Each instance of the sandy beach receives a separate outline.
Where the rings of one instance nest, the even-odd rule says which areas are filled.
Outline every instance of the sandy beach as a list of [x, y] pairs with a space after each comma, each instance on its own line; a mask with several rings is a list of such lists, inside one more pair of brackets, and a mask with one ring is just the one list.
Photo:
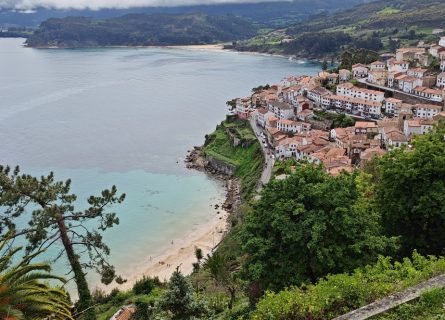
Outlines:
[[189, 45], [169, 46], [165, 46], [165, 48], [181, 49], [198, 50], [223, 50], [224, 46], [224, 44], [208, 44], [204, 45]]
[[[126, 290], [131, 289], [135, 281], [144, 275], [152, 277], [157, 277], [162, 281], [168, 281], [171, 275], [175, 270], [178, 265], [183, 274], [187, 275], [191, 273], [193, 269], [192, 263], [196, 262], [195, 249], [197, 247], [202, 249], [204, 257], [211, 252], [214, 247], [222, 240], [227, 230], [227, 219], [228, 213], [220, 208], [218, 210], [219, 214], [215, 214], [211, 219], [202, 224], [198, 225], [181, 238], [175, 239], [164, 248], [164, 252], [157, 256], [147, 256], [141, 264], [131, 271], [132, 275], [124, 274], [127, 282], [117, 287], [121, 290]], [[103, 288], [107, 291], [111, 290], [111, 287]]]

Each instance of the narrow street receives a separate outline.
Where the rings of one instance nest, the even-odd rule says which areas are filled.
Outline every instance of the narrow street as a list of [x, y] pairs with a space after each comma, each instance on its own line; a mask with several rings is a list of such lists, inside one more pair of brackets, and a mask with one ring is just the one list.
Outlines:
[[[249, 120], [251, 127], [255, 134], [261, 146], [265, 159], [265, 166], [263, 169], [261, 177], [257, 185], [257, 192], [261, 191], [263, 185], [267, 184], [271, 178], [272, 173], [272, 169], [274, 165], [275, 160], [273, 159], [271, 155], [273, 152], [266, 147], [262, 141], [264, 140], [260, 135], [264, 130], [256, 124], [255, 117], [256, 112], [253, 112], [250, 117]], [[269, 155], [268, 152], [272, 153]]]

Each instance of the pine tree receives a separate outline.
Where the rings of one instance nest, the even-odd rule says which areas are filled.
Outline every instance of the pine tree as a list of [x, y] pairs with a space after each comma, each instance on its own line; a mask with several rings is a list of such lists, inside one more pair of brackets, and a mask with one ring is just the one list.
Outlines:
[[[70, 192], [71, 181], [55, 181], [53, 173], [39, 178], [24, 174], [21, 175], [18, 167], [13, 171], [8, 167], [0, 167], [0, 205], [2, 209], [0, 215], [0, 231], [2, 235], [8, 233], [8, 237], [12, 234], [14, 238], [25, 237], [28, 241], [27, 254], [47, 248], [58, 242], [63, 243], [63, 248], [55, 259], [65, 255], [69, 262], [70, 269], [77, 287], [79, 301], [77, 305], [78, 313], [85, 319], [95, 319], [91, 295], [85, 275], [86, 270], [93, 269], [101, 275], [101, 282], [108, 284], [115, 280], [119, 283], [124, 281], [116, 275], [113, 265], [109, 264], [107, 258], [110, 253], [108, 246], [103, 242], [101, 232], [119, 223], [116, 213], [110, 213], [105, 210], [112, 204], [121, 203], [126, 195], [118, 195], [115, 185], [109, 190], [103, 190], [100, 196], [92, 196], [87, 199], [88, 209], [81, 211], [76, 210], [74, 204], [78, 197]], [[28, 225], [23, 228], [19, 229], [16, 223], [17, 218], [28, 218], [25, 210], [32, 210]], [[93, 222], [97, 222], [97, 230], [91, 228]], [[80, 252], [85, 252], [85, 260], [80, 256]]]

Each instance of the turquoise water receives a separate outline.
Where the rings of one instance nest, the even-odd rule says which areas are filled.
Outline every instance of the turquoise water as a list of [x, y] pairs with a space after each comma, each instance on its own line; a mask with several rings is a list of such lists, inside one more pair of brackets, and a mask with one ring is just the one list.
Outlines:
[[[82, 199], [114, 184], [128, 195], [125, 203], [115, 208], [122, 223], [104, 236], [112, 250], [111, 260], [115, 263], [119, 272], [127, 275], [150, 256], [158, 254], [172, 239], [179, 238], [198, 224], [211, 218], [215, 213], [211, 205], [220, 202], [225, 194], [222, 186], [201, 173], [185, 169], [182, 161], [188, 149], [203, 142], [204, 135], [212, 131], [217, 123], [224, 119], [226, 112], [225, 102], [233, 97], [249, 95], [250, 89], [260, 84], [277, 82], [284, 76], [291, 74], [315, 74], [319, 66], [309, 63], [290, 61], [286, 58], [228, 52], [157, 48], [129, 48], [74, 50], [42, 50], [23, 48], [21, 39], [0, 39], [0, 158], [2, 163], [21, 166], [24, 171], [41, 174], [53, 171], [59, 179], [72, 178], [73, 189]], [[55, 267], [60, 273], [64, 267], [62, 263]]]

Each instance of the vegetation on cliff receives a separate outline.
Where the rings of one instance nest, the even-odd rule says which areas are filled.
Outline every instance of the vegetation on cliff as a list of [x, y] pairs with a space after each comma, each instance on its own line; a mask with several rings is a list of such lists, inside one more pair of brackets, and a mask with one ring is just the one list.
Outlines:
[[373, 51], [394, 51], [397, 47], [415, 45], [419, 40], [432, 41], [437, 41], [437, 36], [432, 34], [433, 28], [443, 28], [443, 17], [445, 13], [445, 2], [438, 0], [427, 0], [423, 1], [409, 0], [379, 0], [356, 6], [350, 9], [329, 14], [324, 13], [307, 20], [295, 24], [281, 31], [274, 31], [258, 35], [252, 39], [236, 43], [235, 48], [242, 51], [256, 51], [274, 53], [278, 52], [288, 54], [318, 58], [324, 56], [335, 56], [347, 49], [365, 49]]
[[253, 192], [262, 172], [264, 161], [264, 157], [262, 153], [260, 145], [248, 123], [248, 122], [238, 120], [229, 117], [218, 126], [215, 131], [206, 137], [206, 141], [203, 150], [204, 154], [215, 158], [221, 161], [233, 165], [236, 169], [233, 175], [241, 180], [241, 193], [243, 197], [247, 199]]
[[256, 34], [257, 29], [252, 23], [237, 17], [228, 15], [224, 16], [214, 16], [202, 14], [188, 14], [178, 15], [156, 14], [147, 15], [143, 14], [129, 14], [121, 17], [99, 20], [83, 17], [68, 17], [60, 19], [53, 18], [44, 21], [27, 41], [28, 46], [35, 47], [46, 47], [53, 46], [70, 48], [83, 47], [110, 46], [139, 46], [162, 45], [180, 45], [203, 44], [244, 39]]

